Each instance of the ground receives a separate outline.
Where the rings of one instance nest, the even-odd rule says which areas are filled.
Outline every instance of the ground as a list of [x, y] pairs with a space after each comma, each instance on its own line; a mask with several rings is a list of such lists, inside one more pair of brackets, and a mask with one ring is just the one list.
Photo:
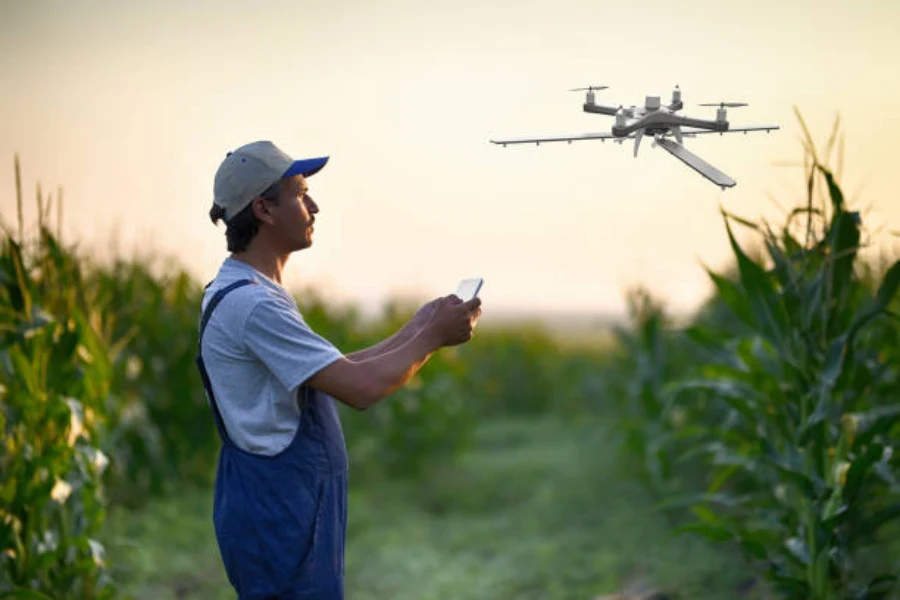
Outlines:
[[[586, 421], [575, 424], [551, 417], [490, 422], [480, 426], [474, 447], [453, 467], [436, 468], [417, 481], [390, 481], [351, 487], [347, 559], [347, 600], [513, 599], [589, 599], [622, 590], [637, 580], [683, 599], [753, 598], [736, 591], [748, 576], [735, 553], [694, 538], [669, 536], [669, 525], [643, 487], [622, 473], [613, 433], [604, 422]], [[234, 598], [221, 568], [211, 525], [210, 491], [193, 491], [181, 497], [154, 501], [141, 513], [111, 512], [104, 535], [115, 578], [136, 598]]]

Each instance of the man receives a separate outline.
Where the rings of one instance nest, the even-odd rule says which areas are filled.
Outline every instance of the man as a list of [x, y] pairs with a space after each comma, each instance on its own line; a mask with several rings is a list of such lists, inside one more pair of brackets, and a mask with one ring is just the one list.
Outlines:
[[245, 144], [225, 157], [216, 174], [211, 220], [224, 219], [229, 255], [203, 296], [198, 365], [222, 442], [214, 495], [213, 525], [228, 578], [241, 599], [343, 599], [343, 573], [347, 515], [347, 455], [335, 399], [362, 411], [406, 384], [438, 348], [468, 342], [481, 311], [479, 298], [464, 302], [452, 295], [427, 302], [396, 334], [370, 348], [346, 355], [308, 327], [290, 294], [280, 284], [290, 254], [311, 247], [318, 206], [309, 193], [308, 179], [324, 167], [329, 157], [294, 160], [268, 141]]

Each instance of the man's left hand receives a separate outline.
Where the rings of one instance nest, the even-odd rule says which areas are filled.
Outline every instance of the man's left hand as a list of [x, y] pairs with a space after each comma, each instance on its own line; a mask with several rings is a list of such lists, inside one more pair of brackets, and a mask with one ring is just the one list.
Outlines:
[[410, 320], [407, 325], [412, 332], [417, 332], [430, 321], [435, 311], [437, 304], [444, 298], [440, 297], [430, 301], [422, 306], [418, 310]]

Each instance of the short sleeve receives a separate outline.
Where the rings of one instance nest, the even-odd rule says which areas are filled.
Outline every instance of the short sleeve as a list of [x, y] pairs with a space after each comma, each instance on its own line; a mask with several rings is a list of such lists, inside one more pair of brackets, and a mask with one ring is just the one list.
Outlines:
[[298, 311], [271, 299], [267, 299], [256, 306], [249, 316], [244, 327], [243, 340], [248, 349], [257, 356], [284, 386], [290, 392], [322, 369], [343, 356], [339, 349], [327, 340], [313, 331], [302, 319]]

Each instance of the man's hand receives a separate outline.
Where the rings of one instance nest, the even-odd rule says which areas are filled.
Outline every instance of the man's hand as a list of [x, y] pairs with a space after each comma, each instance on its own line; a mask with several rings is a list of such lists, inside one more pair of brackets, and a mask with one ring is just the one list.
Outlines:
[[441, 346], [453, 346], [469, 341], [472, 337], [473, 331], [476, 323], [481, 314], [481, 300], [477, 297], [465, 302], [453, 295], [437, 299], [431, 318], [426, 326], [436, 338]]
[[445, 299], [445, 297], [440, 297], [434, 299], [420, 307], [407, 324], [407, 326], [411, 331], [414, 334], [427, 325], [434, 315], [437, 305]]

